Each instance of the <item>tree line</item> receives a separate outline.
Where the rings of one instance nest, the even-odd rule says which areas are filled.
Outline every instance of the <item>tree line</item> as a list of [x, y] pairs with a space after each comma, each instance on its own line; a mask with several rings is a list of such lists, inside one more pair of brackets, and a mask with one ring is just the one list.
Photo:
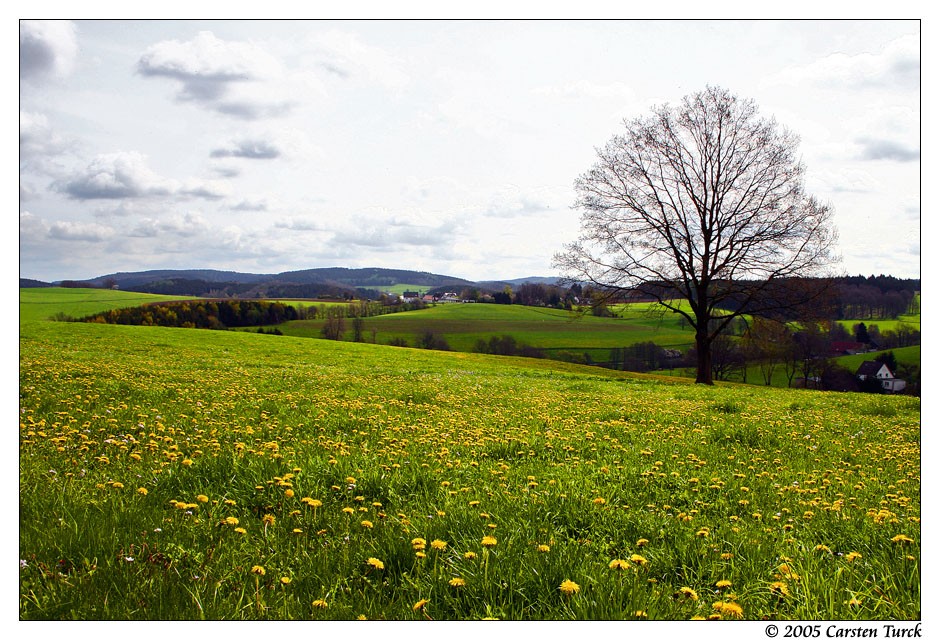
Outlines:
[[297, 308], [280, 302], [249, 300], [190, 300], [175, 302], [164, 302], [111, 310], [81, 318], [85, 322], [147, 326], [156, 326], [190, 328], [221, 329], [279, 324], [286, 321], [299, 319]]

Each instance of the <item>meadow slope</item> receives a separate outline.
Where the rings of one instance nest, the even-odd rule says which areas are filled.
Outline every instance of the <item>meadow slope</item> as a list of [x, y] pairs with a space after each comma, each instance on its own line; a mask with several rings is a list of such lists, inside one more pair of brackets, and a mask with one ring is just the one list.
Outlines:
[[920, 537], [920, 399], [720, 385], [708, 389], [682, 380], [633, 375], [548, 361], [438, 352], [234, 332], [49, 322], [20, 297], [19, 611], [21, 619], [596, 619], [919, 619], [921, 614]]

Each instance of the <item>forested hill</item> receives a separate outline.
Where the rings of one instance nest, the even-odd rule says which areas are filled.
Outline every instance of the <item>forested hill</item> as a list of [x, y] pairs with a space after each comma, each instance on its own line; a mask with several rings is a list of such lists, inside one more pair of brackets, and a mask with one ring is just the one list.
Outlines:
[[281, 280], [301, 283], [318, 282], [333, 282], [349, 286], [366, 288], [387, 287], [402, 283], [429, 287], [452, 286], [471, 286], [476, 283], [456, 277], [408, 270], [377, 268], [350, 268], [334, 267], [285, 272], [275, 276]]
[[358, 297], [367, 292], [375, 293], [398, 284], [429, 288], [440, 287], [462, 288], [476, 285], [470, 281], [456, 277], [409, 270], [374, 268], [351, 268], [333, 267], [283, 272], [275, 274], [257, 274], [205, 269], [177, 270], [154, 270], [138, 272], [118, 272], [84, 280], [65, 280], [54, 284], [21, 278], [20, 286], [25, 288], [57, 285], [69, 287], [114, 288], [130, 291], [174, 295], [259, 297], [344, 298]]

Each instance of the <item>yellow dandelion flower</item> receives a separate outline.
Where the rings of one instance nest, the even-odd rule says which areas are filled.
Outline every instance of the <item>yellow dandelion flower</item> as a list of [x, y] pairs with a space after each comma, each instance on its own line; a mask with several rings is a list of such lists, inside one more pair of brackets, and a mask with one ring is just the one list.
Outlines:
[[113, 482], [112, 481], [111, 486], [116, 489], [123, 489], [124, 487], [123, 483], [117, 482]]
[[852, 607], [856, 607], [861, 606], [861, 602], [857, 597], [853, 597], [848, 601], [843, 603], [845, 604]]
[[345, 478], [345, 482], [348, 484], [354, 484], [356, 483], [356, 479], [354, 477], [350, 476], [349, 476]]
[[251, 573], [253, 573], [261, 576], [265, 575], [266, 572], [264, 567], [259, 565], [256, 565], [251, 568]]
[[895, 543], [902, 543], [900, 544], [908, 543], [912, 543], [915, 541], [908, 536], [901, 534], [899, 534], [891, 538], [891, 541]]
[[858, 552], [854, 551], [852, 552], [851, 552], [845, 556], [846, 561], [851, 562], [852, 562], [856, 559], [862, 557], [862, 554]]
[[294, 497], [294, 495], [295, 495], [293, 490], [288, 488], [284, 492], [285, 497], [290, 498]]
[[439, 551], [443, 551], [447, 546], [447, 541], [436, 539], [431, 542], [431, 548]]
[[636, 545], [637, 547], [641, 547], [645, 546], [649, 543], [649, 539], [641, 538], [637, 540]]
[[497, 539], [492, 536], [484, 536], [481, 542], [482, 546], [488, 548], [495, 547], [497, 543]]
[[148, 490], [143, 487], [141, 487], [137, 489], [137, 493], [141, 495], [145, 496], [148, 494]]
[[463, 554], [464, 559], [472, 560], [477, 558], [477, 554], [472, 551], [468, 551]]
[[815, 551], [821, 552], [824, 553], [832, 553], [830, 548], [826, 545], [822, 544], [820, 544], [815, 547]]
[[423, 551], [417, 551], [415, 554], [417, 559], [423, 559], [427, 557], [425, 552]]
[[730, 580], [724, 579], [715, 583], [715, 586], [719, 589], [724, 589], [730, 587], [732, 584]]
[[367, 564], [374, 568], [378, 570], [384, 570], [385, 566], [381, 560], [371, 557], [367, 559]]
[[598, 498], [593, 499], [592, 503], [596, 505], [602, 505], [606, 504], [606, 500], [605, 499], [601, 497], [596, 497]]
[[632, 563], [642, 566], [649, 564], [646, 558], [638, 554], [632, 554], [629, 559]]
[[699, 537], [708, 537], [709, 535], [709, 531], [707, 528], [703, 528], [696, 532], [696, 536]]
[[630, 566], [630, 562], [625, 560], [619, 559], [614, 559], [608, 565], [610, 569], [615, 570], [623, 571], [627, 570]]
[[789, 591], [788, 587], [786, 583], [777, 581], [770, 584], [770, 589], [772, 594], [781, 597], [785, 597], [789, 595]]
[[465, 581], [463, 578], [455, 577], [449, 581], [450, 586], [455, 587], [461, 587], [465, 586]]
[[272, 514], [265, 514], [262, 519], [263, 524], [268, 525], [273, 525], [275, 522], [275, 516]]
[[291, 529], [293, 534], [299, 534], [303, 533], [302, 529], [298, 528]]
[[548, 553], [550, 550], [550, 546], [545, 544], [539, 544], [536, 548], [538, 552], [543, 553]]
[[245, 529], [241, 527], [237, 527], [233, 530], [237, 533], [243, 535], [247, 533]]
[[647, 618], [648, 614], [644, 611], [642, 610], [638, 610], [633, 613], [634, 617], [639, 618]]
[[351, 515], [355, 513], [355, 510], [351, 507], [345, 507], [341, 510], [345, 513]]
[[420, 599], [420, 600], [416, 602], [413, 606], [413, 610], [416, 611], [422, 610], [429, 603], [429, 599]]
[[426, 549], [426, 540], [422, 538], [414, 538], [411, 542], [412, 546], [414, 550], [419, 551]]
[[690, 600], [698, 600], [698, 595], [695, 590], [689, 587], [681, 587], [679, 591], [678, 596], [683, 597]]
[[576, 583], [570, 580], [571, 579], [566, 579], [560, 584], [559, 589], [563, 594], [567, 595], [571, 595], [580, 591], [580, 586]]
[[739, 619], [743, 618], [743, 609], [737, 602], [720, 602], [714, 604], [720, 605], [719, 612], [722, 617], [733, 618]]
[[313, 600], [311, 604], [313, 608], [327, 608], [328, 606], [327, 602], [325, 600], [321, 599], [316, 599], [318, 600]]
[[291, 578], [287, 576], [284, 576], [280, 578], [280, 582], [285, 585], [290, 584], [291, 580]]
[[233, 526], [239, 524], [239, 520], [235, 517], [230, 516], [225, 518], [224, 523], [225, 521], [225, 524]]
[[204, 495], [205, 494], [201, 494], [196, 497], [197, 501], [203, 503], [207, 503], [209, 500], [208, 496]]
[[374, 525], [373, 525], [372, 521], [364, 520], [360, 523], [363, 528], [370, 529], [372, 529]]
[[190, 466], [193, 464], [193, 460], [187, 458], [182, 461], [182, 464], [187, 467]]

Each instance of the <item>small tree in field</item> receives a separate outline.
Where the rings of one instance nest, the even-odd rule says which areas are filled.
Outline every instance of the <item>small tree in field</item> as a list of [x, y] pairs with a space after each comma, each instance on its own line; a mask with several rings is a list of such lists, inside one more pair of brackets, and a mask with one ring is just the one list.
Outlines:
[[581, 237], [555, 256], [555, 263], [571, 281], [587, 282], [613, 295], [631, 292], [654, 298], [666, 309], [683, 315], [694, 328], [697, 359], [697, 382], [712, 384], [711, 344], [738, 315], [774, 315], [821, 299], [828, 282], [820, 277], [835, 259], [832, 253], [836, 238], [829, 209], [804, 191], [804, 168], [797, 156], [798, 137], [759, 115], [756, 105], [719, 88], [711, 88], [685, 97], [680, 105], [655, 108], [651, 116], [625, 122], [625, 130], [597, 151], [597, 164], [576, 180], [577, 206], [581, 211]]

